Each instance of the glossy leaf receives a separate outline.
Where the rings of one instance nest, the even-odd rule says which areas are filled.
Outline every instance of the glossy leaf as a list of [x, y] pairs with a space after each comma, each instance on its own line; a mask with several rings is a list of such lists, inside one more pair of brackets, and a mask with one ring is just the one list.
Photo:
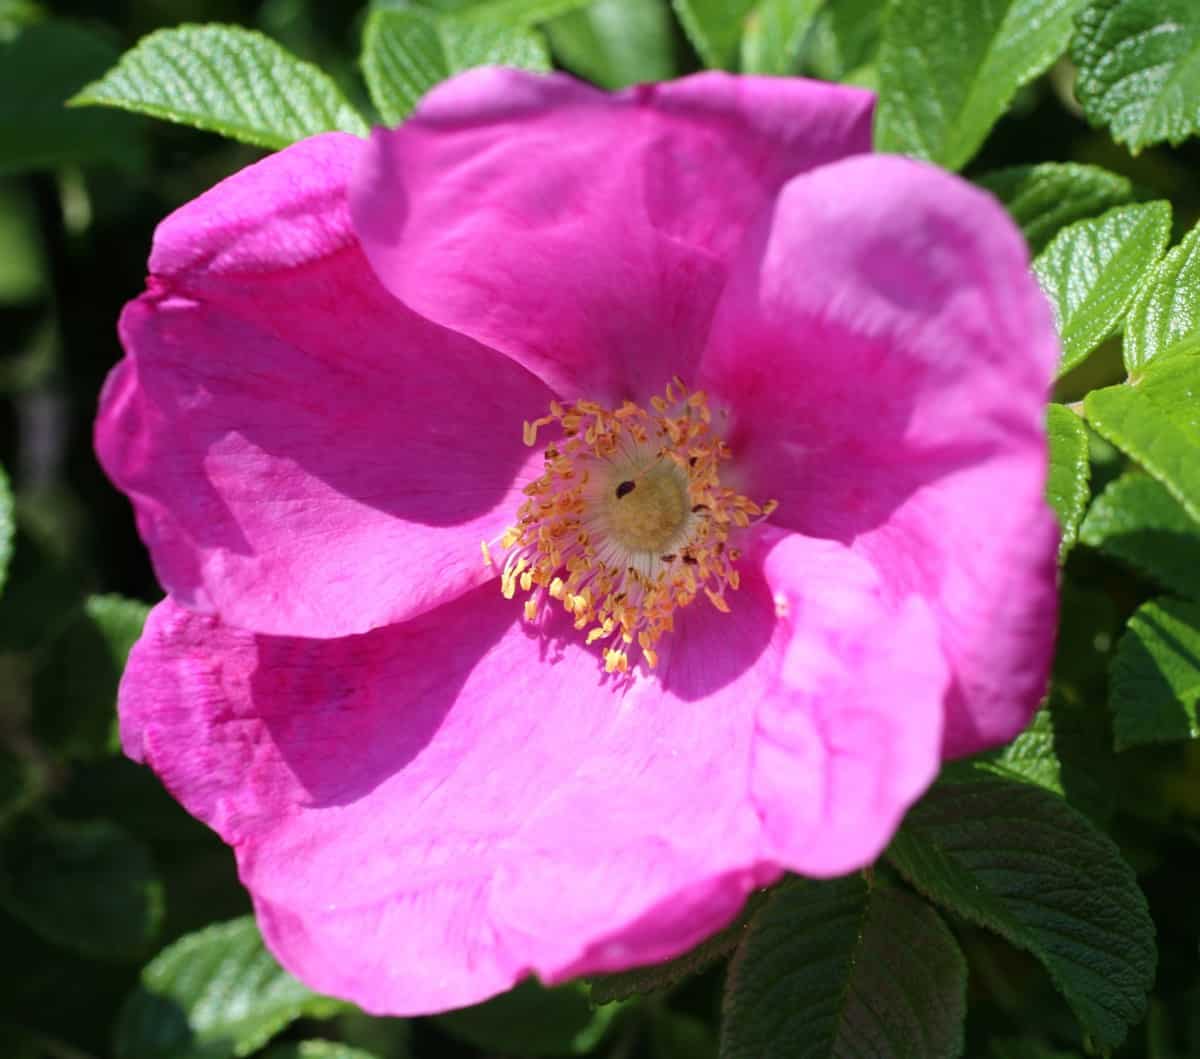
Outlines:
[[672, 0], [678, 18], [688, 38], [705, 65], [711, 68], [735, 69], [744, 21], [754, 6], [756, 0]]
[[802, 42], [824, 0], [762, 0], [746, 19], [746, 27], [741, 46], [743, 72], [783, 76], [795, 73], [798, 67]]
[[248, 916], [215, 925], [186, 936], [165, 949], [143, 969], [140, 987], [128, 998], [120, 1014], [115, 1033], [117, 1059], [228, 1059], [250, 1055], [288, 1024], [301, 1017], [325, 1018], [345, 1008], [343, 1002], [313, 993], [282, 969], [264, 947], [253, 918]]
[[927, 158], [951, 169], [959, 169], [971, 159], [998, 118], [1004, 113], [1017, 89], [1045, 70], [1066, 49], [1081, 0], [942, 0], [934, 5], [925, 0], [893, 0], [884, 23], [879, 59], [879, 99], [875, 127], [876, 149]]
[[1101, 1045], [1114, 1048], [1143, 1014], [1155, 970], [1154, 928], [1132, 870], [1111, 840], [1062, 799], [1046, 790], [992, 774], [977, 766], [971, 779], [939, 783], [913, 808], [888, 851], [888, 858], [915, 888], [963, 918], [994, 931], [1039, 958], [1089, 1034]]
[[1050, 461], [1046, 487], [1047, 499], [1055, 510], [1061, 529], [1058, 561], [1063, 562], [1075, 541], [1079, 524], [1083, 516], [1089, 496], [1089, 465], [1087, 431], [1080, 417], [1063, 405], [1051, 404], [1047, 411], [1047, 428], [1050, 451]]
[[1050, 301], [1063, 348], [1060, 376], [1074, 368], [1119, 326], [1139, 290], [1165, 250], [1170, 233], [1171, 209], [1167, 201], [1116, 207], [1100, 217], [1077, 222], [1060, 231], [1043, 253], [1033, 262], [1034, 273]]
[[113, 69], [75, 95], [70, 104], [110, 106], [200, 128], [264, 148], [279, 148], [317, 133], [338, 129], [362, 135], [368, 130], [363, 119], [348, 103], [331, 79], [315, 66], [301, 61], [264, 35], [238, 27], [214, 24], [181, 26], [152, 32], [122, 57]]
[[1179, 244], [1171, 249], [1142, 286], [1130, 309], [1125, 330], [1124, 354], [1126, 367], [1131, 373], [1141, 368], [1183, 339], [1196, 334], [1200, 329], [1200, 225], [1190, 231]]
[[1114, 658], [1109, 700], [1113, 711], [1115, 740], [1118, 750], [1143, 743], [1172, 741], [1200, 736], [1196, 710], [1200, 699], [1200, 603], [1162, 597], [1141, 606], [1131, 619]]
[[1135, 150], [1165, 140], [1175, 144], [1200, 131], [1200, 6], [1192, 0], [1092, 0], [1080, 15], [1079, 30], [1072, 45], [1072, 56], [1079, 69], [1075, 92], [1090, 121], [1108, 126], [1115, 139]]
[[485, 21], [470, 22], [452, 17], [436, 17], [414, 9], [379, 9], [370, 14], [364, 35], [362, 65], [371, 98], [386, 123], [397, 124], [407, 116], [427, 91], [454, 74], [477, 66], [497, 64], [533, 70], [548, 70], [550, 65], [544, 41], [531, 30]]
[[1200, 523], [1192, 519], [1166, 488], [1150, 475], [1131, 473], [1113, 481], [1093, 503], [1079, 530], [1082, 542], [1130, 565], [1168, 591], [1200, 600]]
[[898, 1059], [950, 1059], [961, 1054], [966, 982], [966, 964], [952, 935], [933, 908], [909, 894], [885, 884], [870, 886], [860, 874], [827, 881], [789, 879], [779, 886], [756, 918], [730, 967], [725, 993], [720, 1054], [723, 1059], [760, 1059], [767, 1055], [798, 1059], [884, 1055]]

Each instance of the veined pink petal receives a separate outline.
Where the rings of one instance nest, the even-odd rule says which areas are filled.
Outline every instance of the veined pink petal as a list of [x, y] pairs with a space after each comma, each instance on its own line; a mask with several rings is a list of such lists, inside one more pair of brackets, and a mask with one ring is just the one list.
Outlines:
[[773, 880], [787, 866], [826, 874], [859, 866], [875, 856], [900, 814], [936, 772], [945, 669], [920, 604], [892, 608], [869, 565], [838, 545], [791, 537], [766, 557], [766, 581], [751, 568], [728, 616], [701, 603], [683, 610], [659, 674], [616, 681], [575, 633], [540, 635], [516, 620], [521, 609], [486, 586], [409, 622], [338, 640], [258, 637], [165, 602], [155, 609], [133, 654], [121, 690], [122, 736], [127, 752], [151, 765], [183, 804], [233, 844], [268, 942], [285, 965], [311, 985], [384, 1013], [423, 1013], [476, 1002], [532, 972], [549, 981], [674, 956], [730, 920], [749, 890]]
[[115, 369], [102, 397], [95, 442], [104, 469], [131, 498], [160, 580], [177, 601], [252, 630], [301, 636], [342, 636], [414, 615], [492, 576], [483, 564], [479, 545], [509, 522], [537, 461], [521, 442], [520, 423], [543, 412], [550, 393], [514, 362], [418, 317], [385, 292], [364, 259], [349, 225], [344, 180], [363, 141], [333, 133], [303, 142], [235, 175], [164, 221], [156, 237], [148, 292], [127, 307], [119, 328], [127, 356]]
[[838, 158], [868, 150], [872, 95], [860, 90], [792, 79], [739, 78], [713, 73], [609, 96], [562, 76], [539, 76], [511, 70], [473, 70], [433, 90], [410, 120], [396, 130], [376, 130], [355, 178], [351, 197], [356, 229], [384, 285], [419, 313], [515, 357], [564, 397], [611, 401], [656, 393], [674, 373], [688, 374], [702, 345], [734, 248], [786, 179]]
[[871, 560], [897, 598], [915, 592], [929, 602], [955, 681], [947, 701], [945, 751], [964, 754], [1009, 738], [1024, 726], [1046, 688], [1055, 622], [1054, 517], [1043, 497], [1046, 466], [1045, 403], [1058, 354], [1049, 307], [1030, 276], [1023, 240], [995, 201], [960, 180], [920, 163], [879, 156], [845, 160], [797, 178], [782, 191], [772, 216], [746, 243], [715, 321], [699, 382], [721, 396], [736, 416], [730, 437], [752, 495], [777, 497], [782, 502], [772, 521], [810, 535], [843, 541]]

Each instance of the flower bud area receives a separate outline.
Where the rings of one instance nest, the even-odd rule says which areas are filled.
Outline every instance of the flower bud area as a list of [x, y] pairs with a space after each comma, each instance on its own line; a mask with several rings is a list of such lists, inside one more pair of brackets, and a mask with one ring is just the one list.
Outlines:
[[[689, 390], [677, 377], [645, 408], [628, 401], [613, 411], [585, 399], [567, 405], [552, 401], [549, 414], [524, 426], [524, 442], [534, 446], [541, 431], [555, 434], [545, 450], [544, 473], [526, 486], [516, 522], [497, 542], [502, 551], [501, 590], [508, 599], [523, 592], [525, 619], [535, 623], [548, 605], [561, 604], [590, 643], [601, 643], [606, 672], [628, 672], [632, 653], [652, 668], [658, 663], [657, 643], [674, 627], [674, 612], [703, 594], [718, 611], [729, 613], [726, 593], [739, 587], [738, 550], [732, 536], [773, 512], [775, 501], [760, 505], [721, 483], [719, 470], [733, 455], [715, 430], [706, 394]], [[491, 544], [483, 542], [484, 560], [493, 564]]]

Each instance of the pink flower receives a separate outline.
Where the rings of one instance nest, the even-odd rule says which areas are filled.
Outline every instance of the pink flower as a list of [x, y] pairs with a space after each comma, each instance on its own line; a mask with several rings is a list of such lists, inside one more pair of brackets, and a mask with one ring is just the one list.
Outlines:
[[931, 166], [868, 153], [872, 98], [859, 90], [814, 83], [707, 74], [609, 97], [569, 79], [486, 69], [440, 86], [407, 124], [365, 142], [339, 133], [311, 138], [242, 171], [163, 221], [154, 240], [148, 288], [120, 320], [126, 352], [103, 393], [96, 443], [106, 471], [130, 497], [168, 598], [154, 610], [121, 687], [123, 745], [233, 847], [269, 947], [303, 981], [377, 1012], [424, 1013], [477, 1002], [533, 972], [550, 982], [672, 957], [732, 919], [748, 893], [789, 870], [822, 877], [872, 861], [946, 758], [1007, 740], [1025, 724], [1044, 689], [1053, 640], [1056, 524], [1044, 501], [1044, 403], [1058, 349], [1019, 234], [991, 198]]

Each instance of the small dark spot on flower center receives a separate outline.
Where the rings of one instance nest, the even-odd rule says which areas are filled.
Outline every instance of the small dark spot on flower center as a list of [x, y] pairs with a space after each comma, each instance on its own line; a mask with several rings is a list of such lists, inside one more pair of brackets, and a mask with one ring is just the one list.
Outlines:
[[615, 490], [616, 499], [620, 499], [632, 492], [635, 488], [635, 482], [632, 480], [626, 480], [619, 483]]

